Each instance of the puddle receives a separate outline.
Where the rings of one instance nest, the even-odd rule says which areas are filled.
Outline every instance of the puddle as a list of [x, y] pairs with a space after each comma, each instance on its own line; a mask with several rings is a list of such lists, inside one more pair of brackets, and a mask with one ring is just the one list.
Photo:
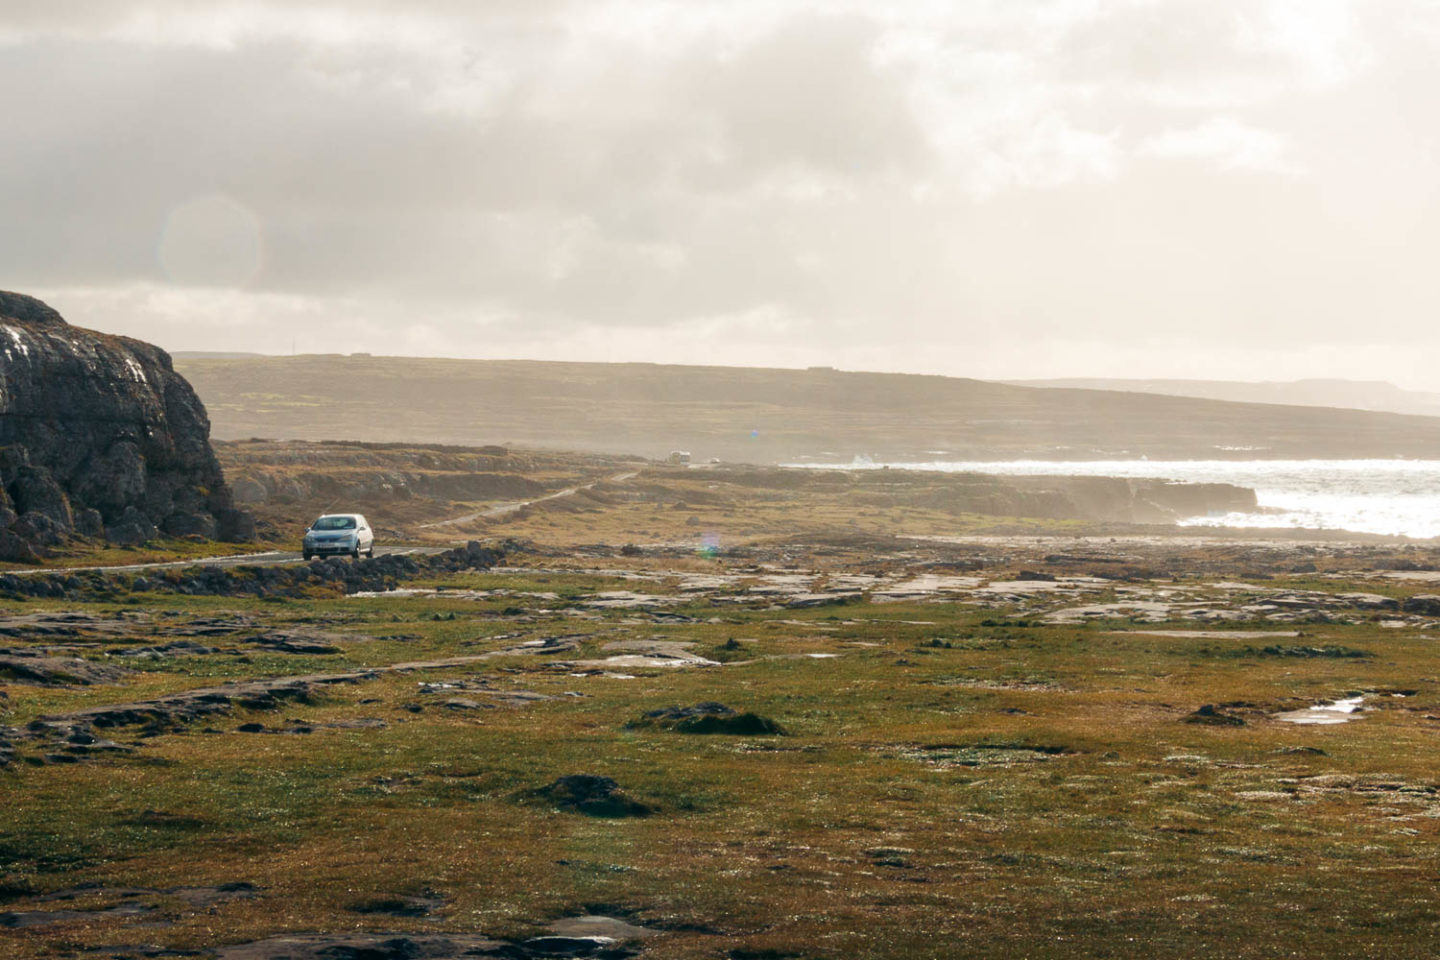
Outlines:
[[1275, 715], [1274, 719], [1296, 724], [1313, 725], [1332, 725], [1345, 723], [1357, 717], [1354, 715], [1362, 711], [1363, 695], [1339, 700], [1326, 704], [1316, 705], [1305, 709], [1286, 712]]

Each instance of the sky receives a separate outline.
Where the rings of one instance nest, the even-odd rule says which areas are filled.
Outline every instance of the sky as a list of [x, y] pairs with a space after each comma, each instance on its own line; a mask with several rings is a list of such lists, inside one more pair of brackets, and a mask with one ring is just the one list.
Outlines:
[[1386, 379], [1413, 389], [1440, 389], [1440, 201], [1440, 0], [824, 0], [351, 0], [341, 3], [156, 0], [0, 0], [0, 287], [40, 295], [78, 325], [140, 337], [169, 349], [671, 362], [898, 371], [998, 379], [1073, 376]]

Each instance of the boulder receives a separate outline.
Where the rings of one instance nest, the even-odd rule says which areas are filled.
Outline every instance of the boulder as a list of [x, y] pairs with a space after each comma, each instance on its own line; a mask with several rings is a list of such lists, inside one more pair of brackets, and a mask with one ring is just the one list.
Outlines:
[[177, 538], [197, 536], [207, 539], [215, 539], [218, 531], [218, 524], [216, 518], [207, 513], [182, 513], [176, 512], [166, 518], [161, 527], [167, 535]]
[[629, 798], [614, 780], [608, 777], [589, 774], [573, 774], [560, 777], [536, 793], [562, 808], [574, 810], [587, 815], [604, 818], [645, 817], [654, 812], [654, 807]]
[[115, 523], [105, 527], [105, 537], [112, 542], [121, 546], [135, 546], [156, 538], [158, 534], [158, 530], [145, 514], [132, 504], [120, 516]]
[[209, 442], [209, 420], [191, 385], [174, 372], [169, 354], [148, 343], [72, 327], [53, 309], [31, 297], [0, 291], [0, 558], [21, 559], [75, 534], [105, 537], [116, 543], [134, 544], [156, 537], [159, 526], [172, 536], [230, 537], [239, 540], [253, 535], [253, 522], [239, 516]]
[[1418, 594], [1405, 599], [1400, 607], [1404, 612], [1426, 616], [1440, 616], [1440, 595], [1426, 594]]

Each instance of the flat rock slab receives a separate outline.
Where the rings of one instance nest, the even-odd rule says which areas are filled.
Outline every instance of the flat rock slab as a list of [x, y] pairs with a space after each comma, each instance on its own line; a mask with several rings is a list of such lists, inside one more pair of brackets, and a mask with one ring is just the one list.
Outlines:
[[334, 654], [342, 652], [339, 642], [356, 640], [361, 638], [318, 631], [308, 631], [281, 630], [264, 633], [251, 638], [246, 642], [281, 652], [300, 654]]
[[136, 901], [128, 900], [109, 907], [93, 910], [69, 910], [19, 911], [0, 913], [0, 929], [23, 929], [41, 927], [81, 920], [92, 921], [96, 919], [137, 916], [153, 912], [154, 908]]
[[115, 682], [128, 672], [124, 669], [77, 658], [64, 658], [41, 656], [27, 656], [21, 651], [9, 651], [0, 655], [0, 677], [5, 677], [19, 683], [38, 686], [83, 686]]
[[570, 661], [565, 664], [566, 669], [655, 668], [698, 667], [720, 666], [719, 663], [690, 652], [691, 643], [678, 641], [634, 640], [630, 641], [615, 641], [604, 645], [603, 650], [616, 652], [616, 656], [595, 660]]
[[216, 648], [203, 645], [191, 640], [177, 640], [170, 643], [136, 648], [125, 648], [113, 649], [109, 651], [113, 656], [146, 659], [158, 659], [168, 657], [209, 655], [217, 652]]
[[357, 682], [375, 677], [374, 671], [337, 674], [324, 674], [263, 680], [196, 689], [151, 700], [93, 707], [65, 714], [41, 717], [42, 724], [53, 726], [88, 722], [99, 728], [152, 722], [169, 723], [193, 720], [211, 714], [227, 712], [234, 701], [273, 698], [298, 698], [307, 696], [310, 686]]
[[332, 935], [310, 935], [286, 936], [218, 948], [216, 960], [342, 960], [449, 960], [466, 957], [512, 957], [525, 955], [516, 951], [515, 945], [486, 937], [456, 934], [437, 935], [384, 934]]
[[623, 941], [646, 938], [656, 936], [659, 932], [615, 918], [601, 915], [588, 915], [584, 916], [562, 918], [551, 923], [549, 927], [552, 933], [558, 936], [574, 938], [593, 938], [600, 937], [615, 941]]
[[103, 617], [81, 612], [40, 612], [0, 618], [0, 636], [21, 639], [44, 638], [72, 638], [89, 635], [112, 636], [121, 636], [131, 634], [149, 619], [136, 615], [122, 614], [116, 617]]
[[1112, 635], [1137, 635], [1179, 638], [1214, 639], [1231, 639], [1244, 640], [1278, 638], [1294, 638], [1300, 635], [1298, 631], [1256, 631], [1160, 630], [1141, 630], [1108, 631]]
[[1051, 624], [1078, 623], [1093, 619], [1128, 617], [1155, 622], [1170, 619], [1173, 608], [1171, 604], [1151, 601], [1133, 601], [1068, 608], [1054, 611], [1044, 617], [1045, 622]]
[[238, 615], [233, 616], [196, 618], [185, 623], [168, 628], [165, 632], [171, 636], [226, 636], [257, 627], [258, 623], [252, 618]]
[[48, 904], [102, 896], [120, 897], [119, 902], [90, 909], [55, 909], [10, 911], [0, 914], [0, 928], [9, 929], [36, 928], [77, 921], [139, 916], [154, 912], [156, 908], [143, 902], [138, 898], [175, 897], [196, 910], [239, 899], [251, 899], [259, 895], [259, 889], [247, 882], [208, 886], [181, 887], [162, 889], [138, 888], [107, 888], [95, 886], [85, 886], [58, 891], [41, 897], [34, 898], [34, 902]]
[[678, 596], [647, 595], [626, 591], [609, 591], [592, 595], [581, 601], [581, 606], [600, 609], [627, 609], [682, 603], [686, 598]]
[[981, 585], [981, 579], [976, 577], [958, 576], [922, 575], [874, 590], [871, 599], [878, 602], [897, 602], [905, 600], [918, 600], [948, 593], [960, 593], [972, 591]]
[[1087, 581], [1061, 580], [1052, 581], [1040, 580], [1016, 580], [1012, 581], [992, 581], [974, 592], [984, 594], [1015, 595], [1027, 595], [1051, 593], [1074, 593], [1083, 590], [1093, 590], [1100, 589], [1100, 585]]
[[803, 608], [845, 603], [854, 600], [858, 600], [863, 595], [858, 592], [845, 592], [806, 593], [796, 593], [784, 595], [783, 606], [787, 608]]
[[544, 656], [573, 651], [579, 648], [581, 642], [590, 635], [584, 634], [546, 637], [527, 641], [493, 652], [491, 656]]

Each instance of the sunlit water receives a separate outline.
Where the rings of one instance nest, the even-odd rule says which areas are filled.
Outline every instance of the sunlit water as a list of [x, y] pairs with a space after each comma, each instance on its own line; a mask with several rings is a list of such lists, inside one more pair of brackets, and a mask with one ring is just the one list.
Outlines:
[[[1261, 513], [1232, 513], [1185, 520], [1186, 525], [1331, 529], [1426, 538], [1440, 536], [1440, 460], [1380, 460], [1124, 461], [1075, 461], [945, 462], [888, 463], [892, 468], [1009, 475], [1102, 476], [1169, 479], [1179, 481], [1228, 483], [1256, 490]], [[859, 461], [825, 466], [852, 469], [879, 469], [887, 464]]]

